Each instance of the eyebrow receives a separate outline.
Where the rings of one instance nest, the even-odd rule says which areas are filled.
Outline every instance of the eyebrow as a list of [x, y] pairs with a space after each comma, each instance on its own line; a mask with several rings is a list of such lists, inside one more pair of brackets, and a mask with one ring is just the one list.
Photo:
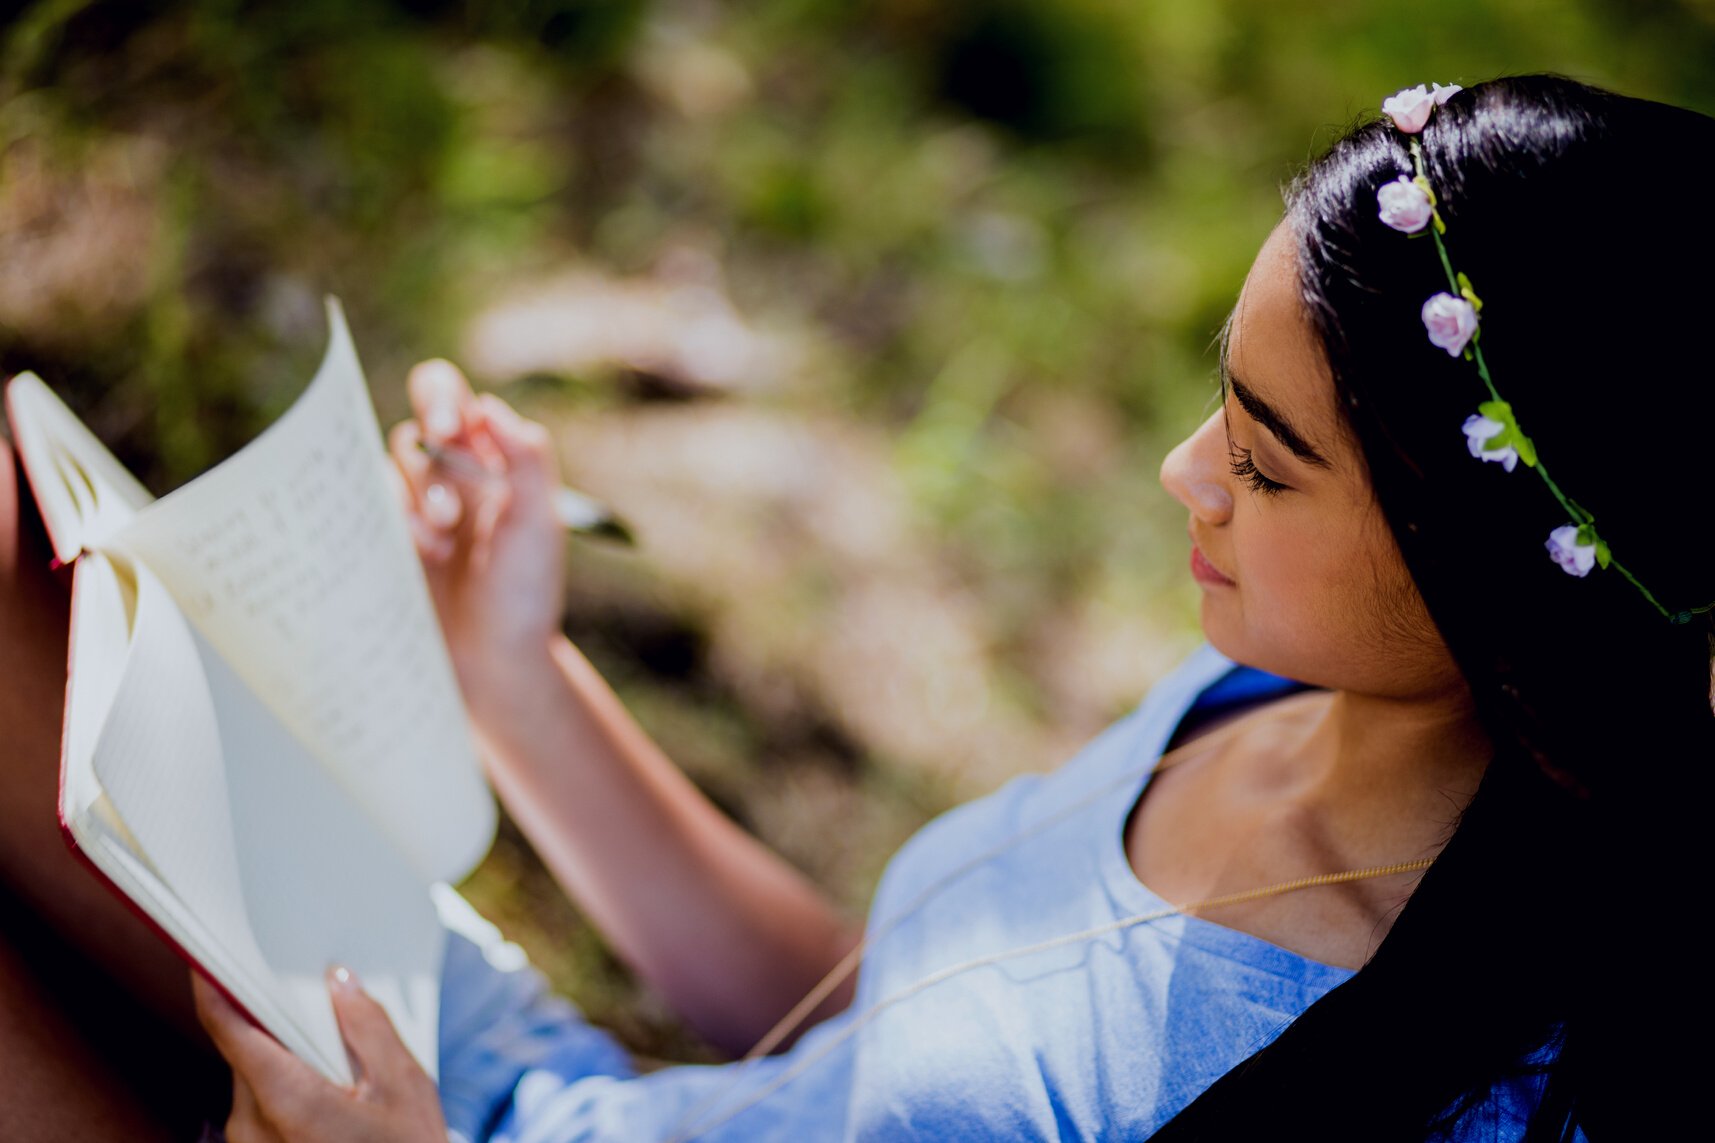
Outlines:
[[1284, 415], [1269, 404], [1230, 372], [1223, 339], [1223, 350], [1220, 360], [1220, 374], [1223, 390], [1229, 386], [1247, 414], [1270, 431], [1283, 445], [1303, 462], [1323, 469], [1332, 469], [1332, 464], [1301, 435], [1294, 429]]

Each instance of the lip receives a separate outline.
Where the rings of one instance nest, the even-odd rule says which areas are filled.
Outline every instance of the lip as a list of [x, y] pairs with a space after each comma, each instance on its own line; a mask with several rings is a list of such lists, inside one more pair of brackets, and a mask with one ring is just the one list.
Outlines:
[[1190, 564], [1193, 577], [1200, 583], [1210, 586], [1235, 586], [1235, 581], [1210, 563], [1203, 554], [1193, 538], [1191, 545]]

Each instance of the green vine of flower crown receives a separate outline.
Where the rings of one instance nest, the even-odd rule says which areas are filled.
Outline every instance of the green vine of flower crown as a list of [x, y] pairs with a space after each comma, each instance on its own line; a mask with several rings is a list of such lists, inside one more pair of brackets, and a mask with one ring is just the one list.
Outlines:
[[1502, 398], [1492, 381], [1479, 343], [1478, 314], [1483, 305], [1466, 274], [1455, 271], [1442, 236], [1447, 228], [1436, 207], [1437, 199], [1426, 175], [1418, 136], [1434, 110], [1462, 87], [1433, 84], [1433, 92], [1420, 85], [1397, 92], [1380, 105], [1397, 129], [1408, 136], [1416, 177], [1400, 176], [1377, 191], [1380, 221], [1412, 238], [1428, 232], [1436, 246], [1452, 292], [1438, 292], [1423, 303], [1421, 315], [1430, 341], [1450, 354], [1473, 362], [1490, 396], [1462, 424], [1471, 456], [1499, 463], [1510, 473], [1520, 461], [1538, 474], [1571, 518], [1571, 522], [1551, 530], [1545, 546], [1552, 560], [1568, 574], [1584, 578], [1593, 567], [1618, 571], [1671, 623], [1687, 624], [1695, 615], [1715, 610], [1715, 602], [1686, 610], [1670, 611], [1615, 558], [1595, 527], [1592, 514], [1562, 492], [1540, 459], [1534, 442], [1522, 432], [1510, 404]]

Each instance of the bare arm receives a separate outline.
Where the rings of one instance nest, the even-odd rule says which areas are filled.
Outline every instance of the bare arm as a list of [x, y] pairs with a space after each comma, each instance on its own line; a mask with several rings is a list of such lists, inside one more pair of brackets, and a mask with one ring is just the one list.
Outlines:
[[[713, 1041], [735, 1051], [751, 1046], [849, 950], [858, 937], [801, 874], [733, 823], [706, 799], [645, 734], [581, 653], [562, 636], [520, 672], [515, 684], [476, 716], [496, 789], [561, 885], [578, 901], [624, 959], [667, 996], [677, 1010]], [[842, 990], [816, 1017], [844, 1008], [850, 992]]]
[[[458, 673], [499, 794], [563, 888], [580, 904], [620, 954], [710, 1040], [733, 1051], [752, 1044], [850, 950], [858, 935], [797, 871], [722, 815], [650, 740], [583, 656], [557, 631], [564, 539], [547, 500], [557, 479], [546, 432], [491, 397], [475, 399], [456, 369], [437, 361], [413, 370], [410, 391], [419, 419], [395, 429], [392, 452], [406, 480], [414, 527]], [[474, 487], [431, 467], [416, 444], [419, 430], [473, 449], [506, 479]], [[824, 1016], [849, 1003], [849, 989], [841, 989], [815, 1015]]]

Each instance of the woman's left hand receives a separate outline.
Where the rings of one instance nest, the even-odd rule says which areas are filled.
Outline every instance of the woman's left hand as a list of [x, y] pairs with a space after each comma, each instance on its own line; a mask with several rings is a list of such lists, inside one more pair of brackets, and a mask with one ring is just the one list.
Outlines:
[[362, 990], [353, 976], [329, 973], [329, 987], [335, 1014], [353, 1063], [356, 1084], [349, 1088], [333, 1084], [252, 1023], [199, 974], [193, 973], [192, 985], [199, 1019], [234, 1072], [233, 1107], [225, 1130], [229, 1143], [446, 1143], [447, 1135], [437, 1089], [398, 1037], [385, 1010]]

